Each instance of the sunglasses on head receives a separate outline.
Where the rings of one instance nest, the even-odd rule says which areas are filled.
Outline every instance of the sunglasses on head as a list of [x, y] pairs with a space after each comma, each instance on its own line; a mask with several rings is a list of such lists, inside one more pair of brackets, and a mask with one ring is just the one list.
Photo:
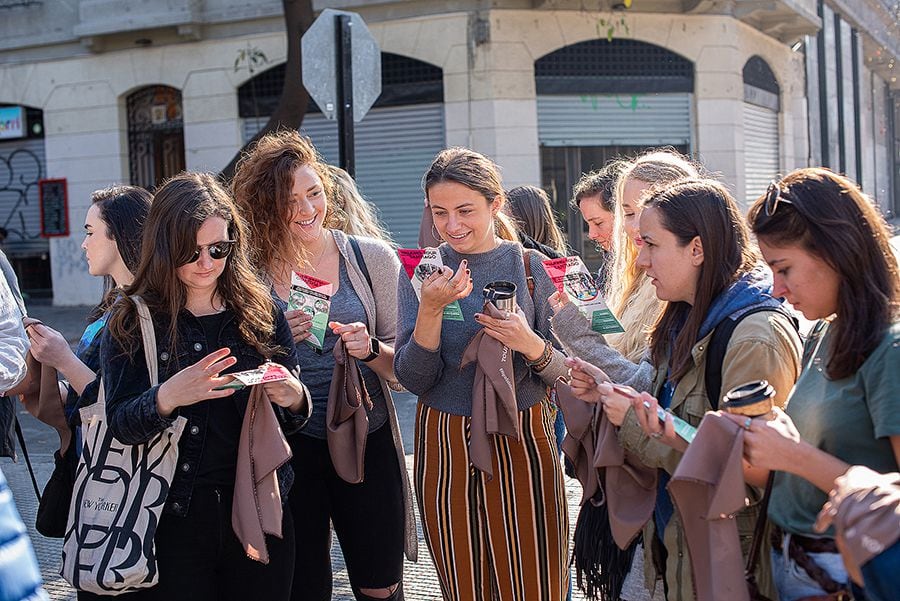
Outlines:
[[211, 259], [216, 260], [220, 260], [229, 256], [235, 243], [235, 240], [224, 240], [205, 245], [201, 245], [197, 246], [190, 258], [187, 260], [186, 264], [198, 261], [202, 251], [205, 247]]
[[783, 203], [793, 205], [794, 203], [783, 195], [780, 185], [776, 181], [772, 181], [769, 185], [767, 191], [763, 209], [766, 216], [770, 217], [775, 214], [780, 203]]

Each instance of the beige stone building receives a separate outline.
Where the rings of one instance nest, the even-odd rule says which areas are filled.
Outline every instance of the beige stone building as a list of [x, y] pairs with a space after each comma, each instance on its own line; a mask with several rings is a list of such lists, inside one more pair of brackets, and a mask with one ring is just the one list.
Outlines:
[[[364, 194], [376, 203], [399, 243], [413, 244], [422, 200], [420, 178], [435, 152], [447, 145], [466, 145], [488, 154], [502, 166], [506, 185], [540, 184], [552, 193], [574, 247], [583, 249], [581, 224], [564, 210], [570, 188], [582, 171], [601, 166], [608, 158], [666, 144], [690, 153], [722, 177], [743, 202], [756, 196], [777, 173], [816, 162], [847, 171], [889, 212], [897, 205], [897, 65], [900, 41], [890, 0], [636, 0], [628, 10], [610, 0], [314, 0], [314, 9], [335, 8], [360, 12], [382, 49], [382, 96], [357, 129], [357, 175]], [[271, 112], [285, 74], [286, 46], [281, 2], [264, 0], [0, 0], [0, 224], [10, 232], [5, 243], [27, 290], [50, 293], [57, 304], [95, 303], [100, 285], [87, 274], [80, 248], [82, 222], [92, 190], [119, 181], [149, 186], [182, 169], [220, 171]], [[302, 127], [329, 160], [337, 161], [336, 125], [313, 109]], [[246, 49], [265, 54], [267, 65], [253, 73], [236, 58]]]

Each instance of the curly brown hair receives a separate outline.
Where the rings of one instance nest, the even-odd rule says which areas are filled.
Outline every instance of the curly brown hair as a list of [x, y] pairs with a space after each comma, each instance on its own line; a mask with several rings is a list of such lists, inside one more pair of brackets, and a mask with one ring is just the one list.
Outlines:
[[333, 196], [333, 181], [326, 164], [309, 139], [292, 130], [283, 130], [261, 137], [240, 160], [231, 184], [232, 193], [242, 215], [248, 223], [252, 235], [254, 263], [267, 273], [274, 273], [285, 265], [295, 266], [306, 259], [303, 247], [293, 239], [291, 229], [291, 217], [293, 213], [291, 194], [295, 169], [310, 164], [321, 180], [329, 203], [324, 224], [329, 225], [334, 219]]

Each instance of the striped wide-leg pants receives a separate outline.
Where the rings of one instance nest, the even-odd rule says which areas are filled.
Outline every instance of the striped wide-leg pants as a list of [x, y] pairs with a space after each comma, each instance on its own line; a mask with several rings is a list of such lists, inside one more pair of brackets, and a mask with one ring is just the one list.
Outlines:
[[568, 583], [568, 517], [562, 471], [556, 448], [552, 412], [546, 402], [519, 413], [521, 440], [500, 436], [494, 436], [493, 479], [471, 466], [468, 451], [470, 418], [441, 412], [419, 403], [416, 421], [415, 485], [425, 538], [435, 563], [444, 599], [450, 601], [559, 601], [565, 600]]

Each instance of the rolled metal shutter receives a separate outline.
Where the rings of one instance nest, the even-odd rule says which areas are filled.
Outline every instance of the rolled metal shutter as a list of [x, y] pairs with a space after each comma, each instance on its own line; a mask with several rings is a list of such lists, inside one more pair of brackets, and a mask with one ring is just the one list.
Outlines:
[[746, 102], [743, 107], [745, 180], [744, 201], [749, 204], [764, 193], [769, 183], [779, 175], [779, 157], [778, 115], [776, 111]]
[[582, 146], [647, 146], [676, 145], [691, 146], [691, 95], [687, 93], [654, 93], [648, 94], [587, 95], [541, 95], [537, 96], [538, 130], [540, 145], [559, 147]]
[[48, 252], [49, 248], [49, 240], [40, 237], [41, 228], [38, 181], [46, 176], [46, 163], [43, 137], [0, 141], [0, 225], [8, 230], [8, 235], [3, 248], [5, 253], [10, 256], [32, 256]]
[[[406, 247], [416, 247], [423, 200], [421, 179], [434, 157], [444, 146], [444, 116], [442, 103], [376, 108], [371, 110], [355, 128], [357, 183], [364, 197], [373, 202], [378, 209], [380, 218], [391, 233], [395, 242]], [[337, 129], [336, 121], [326, 120], [319, 112], [305, 116], [300, 129], [301, 133], [310, 137], [317, 149], [328, 163], [339, 165]], [[244, 123], [245, 141], [252, 137], [265, 120], [246, 119]]]

